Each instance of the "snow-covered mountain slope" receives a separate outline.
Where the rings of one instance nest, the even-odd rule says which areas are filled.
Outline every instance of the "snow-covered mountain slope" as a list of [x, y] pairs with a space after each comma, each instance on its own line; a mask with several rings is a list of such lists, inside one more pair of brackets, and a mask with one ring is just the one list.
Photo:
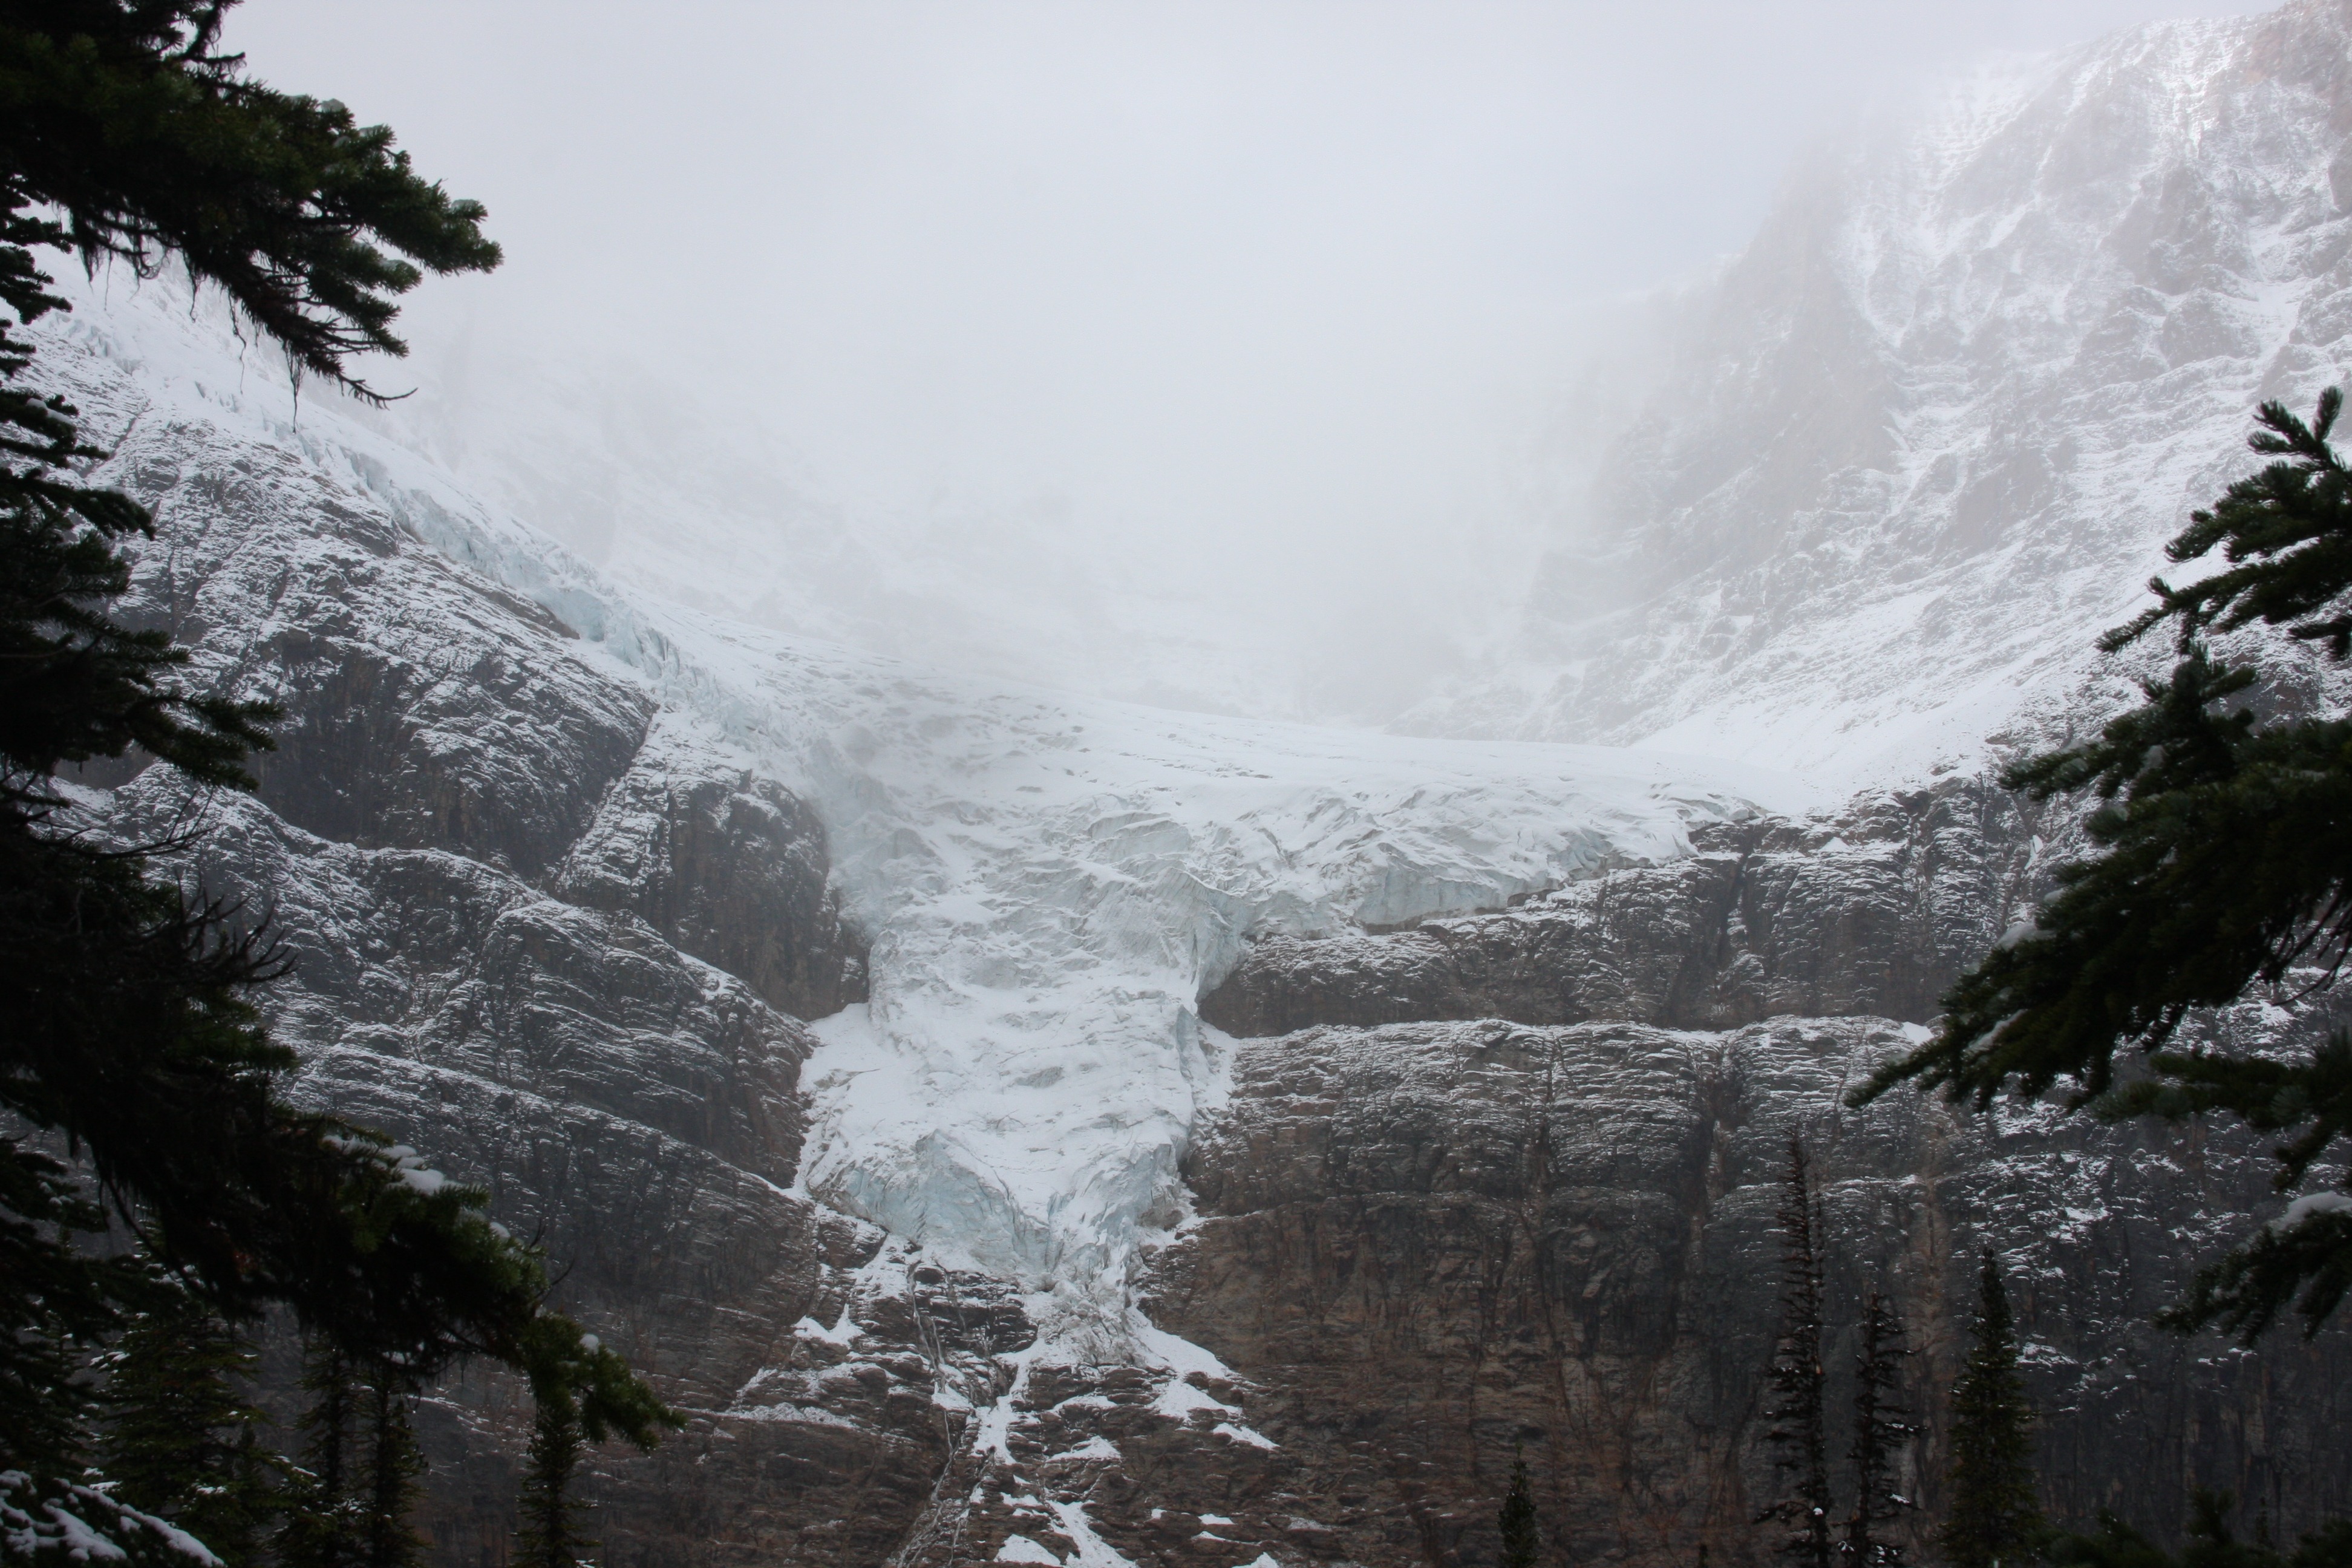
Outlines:
[[[689, 717], [814, 807], [826, 830], [843, 911], [870, 940], [870, 1002], [819, 1026], [825, 1046], [808, 1065], [817, 1113], [802, 1185], [837, 1207], [1032, 1282], [1075, 1281], [1117, 1292], [1139, 1231], [1172, 1224], [1184, 1208], [1177, 1165], [1198, 1110], [1217, 1098], [1220, 1060], [1194, 1021], [1195, 998], [1231, 967], [1250, 931], [1311, 932], [1499, 906], [1606, 867], [1686, 854], [1689, 826], [1806, 807], [1822, 798], [1791, 778], [1680, 758], [1573, 746], [1436, 742], [1187, 715], [1010, 687], [730, 623], [622, 591], [531, 528], [474, 500], [441, 469], [326, 404], [289, 409], [284, 387], [169, 289], [130, 290], [104, 280], [49, 337], [39, 365], [86, 409], [93, 437], [122, 447], [120, 462], [167, 460], [138, 437], [153, 426], [208, 428], [206, 440], [289, 455], [327, 501], [370, 510], [551, 616], [577, 638], [578, 658], [645, 704]], [[251, 649], [301, 631], [257, 594], [239, 607], [257, 621], [205, 643], [199, 668], [229, 683], [251, 674]], [[590, 788], [597, 770], [560, 749], [505, 788]], [[555, 832], [546, 848], [508, 858], [527, 876], [560, 857]], [[549, 811], [583, 827], [594, 801]]]
[[1755, 759], [1853, 781], [1913, 776], [1979, 755], [1988, 737], [2114, 700], [2090, 642], [2137, 609], [2165, 539], [2252, 461], [2242, 445], [2256, 404], [2276, 396], [2305, 411], [2352, 354], [2352, 9], [2338, 0], [2298, 0], [2259, 17], [2149, 26], [2058, 56], [1983, 71], [1906, 119], [1891, 117], [1801, 169], [1749, 249], [1678, 301], [1683, 321], [1653, 400], [1601, 465], [1588, 532], [1561, 543], [1480, 679], [1408, 719], [1409, 729], [1643, 744]]

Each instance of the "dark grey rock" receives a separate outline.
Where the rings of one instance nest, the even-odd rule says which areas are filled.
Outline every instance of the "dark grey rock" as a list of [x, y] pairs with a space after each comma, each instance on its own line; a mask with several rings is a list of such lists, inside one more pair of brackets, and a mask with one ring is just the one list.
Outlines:
[[1707, 830], [1685, 860], [1612, 871], [1501, 914], [1429, 921], [1407, 932], [1259, 942], [1201, 1005], [1202, 1019], [1241, 1037], [1276, 1035], [1308, 1026], [1491, 1017], [1538, 1025], [1613, 1018], [1685, 1027], [1725, 1028], [1786, 1013], [1817, 1017], [1853, 1014], [1921, 1022], [1937, 1015], [1939, 994], [2001, 931], [2007, 914], [2043, 889], [2053, 854], [2042, 835], [2072, 842], [2072, 820], [2065, 812], [2023, 801], [1979, 775], [1915, 792], [1864, 795], [1833, 818], [1801, 823], [1774, 819]]
[[1298, 1511], [1328, 1523], [1336, 1552], [1357, 1562], [1492, 1562], [1494, 1513], [1516, 1445], [1526, 1446], [1552, 1548], [1565, 1562], [1688, 1563], [1705, 1542], [1720, 1562], [1767, 1562], [1750, 1518], [1777, 1493], [1762, 1436], [1762, 1379], [1777, 1330], [1778, 1240], [1771, 1225], [1790, 1131], [1803, 1131], [1820, 1164], [1828, 1220], [1833, 1427], [1851, 1389], [1853, 1310], [1863, 1287], [1880, 1280], [1900, 1298], [1917, 1345], [1909, 1394], [1929, 1430], [1905, 1462], [1930, 1518], [1940, 1506], [1944, 1390], [1959, 1369], [1979, 1249], [1992, 1247], [2011, 1272], [2039, 1426], [2039, 1464], [2053, 1514], [2078, 1521], [2106, 1507], [2147, 1521], [2189, 1482], [2231, 1488], [2291, 1529], [2352, 1504], [2336, 1454], [2351, 1433], [2352, 1346], [2338, 1329], [2310, 1346], [2280, 1336], [2255, 1352], [2162, 1333], [2147, 1320], [2266, 1200], [2261, 1141], [2215, 1129], [2107, 1128], [2042, 1107], [1966, 1118], [1906, 1093], [1847, 1111], [1840, 1093], [1907, 1038], [1891, 1021], [1782, 1018], [1722, 1034], [1607, 1023], [1540, 1029], [1496, 1022], [1315, 1029], [1242, 1047], [1231, 1107], [1202, 1132], [1187, 1163], [1202, 1216], [1157, 1258], [1148, 1281], [1154, 1321], [1213, 1350], [1250, 1384], [1248, 1421], [1283, 1447]]
[[554, 881], [555, 891], [579, 905], [635, 912], [679, 948], [736, 974], [775, 1007], [805, 1017], [824, 1016], [866, 996], [863, 944], [842, 925], [837, 894], [829, 884], [824, 828], [804, 803], [708, 740], [698, 741], [682, 721], [666, 718], [612, 791], [587, 833], [572, 847]]

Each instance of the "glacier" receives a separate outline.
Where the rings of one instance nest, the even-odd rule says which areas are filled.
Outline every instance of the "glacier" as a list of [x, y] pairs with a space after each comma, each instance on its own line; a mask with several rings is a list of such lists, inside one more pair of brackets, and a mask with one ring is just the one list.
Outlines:
[[1835, 796], [1790, 773], [1625, 748], [1421, 738], [1177, 712], [925, 668], [877, 654], [746, 625], [621, 589], [534, 528], [474, 498], [443, 468], [326, 399], [298, 403], [278, 376], [250, 363], [231, 325], [166, 285], [130, 287], [102, 272], [47, 336], [38, 367], [83, 405], [93, 439], [110, 442], [131, 422], [164, 418], [211, 424], [240, 442], [293, 449], [318, 473], [383, 505], [411, 533], [560, 617], [589, 657], [625, 672], [667, 710], [691, 715], [816, 809], [825, 826], [844, 911], [868, 939], [870, 1000], [814, 1025], [821, 1047], [803, 1069], [815, 1106], [800, 1184], [811, 1196], [976, 1268], [1118, 1301], [1138, 1242], [1181, 1221], [1185, 1201], [1177, 1168], [1197, 1114], [1215, 1103], [1228, 1051], [1197, 1021], [1196, 1001], [1233, 966], [1250, 934], [1313, 934], [1503, 907], [1614, 868], [1687, 855], [1693, 827], [1823, 807]]

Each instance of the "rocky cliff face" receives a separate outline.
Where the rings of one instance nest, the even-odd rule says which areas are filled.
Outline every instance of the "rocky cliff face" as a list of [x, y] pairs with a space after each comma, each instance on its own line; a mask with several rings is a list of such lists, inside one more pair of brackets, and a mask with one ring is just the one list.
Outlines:
[[[1153, 1321], [1201, 1341], [1256, 1385], [1253, 1420], [1298, 1457], [1322, 1518], [1353, 1518], [1344, 1552], [1358, 1561], [1484, 1560], [1513, 1447], [1528, 1447], [1566, 1561], [1689, 1562], [1700, 1544], [1743, 1561], [1758, 1549], [1752, 1516], [1778, 1494], [1759, 1414], [1776, 1321], [1777, 1257], [1770, 1221], [1789, 1135], [1802, 1132], [1822, 1166], [1839, 1321], [1874, 1280], [1902, 1298], [1919, 1347], [1913, 1384], [1927, 1431], [1909, 1459], [1929, 1515], [1939, 1506], [1941, 1413], [1934, 1396], [1957, 1373], [1974, 1258], [1995, 1249], [2019, 1286], [2047, 1495], [2058, 1514], [2147, 1513], [2147, 1484], [2221, 1486], [2308, 1520], [2341, 1504], [2324, 1457], [2345, 1415], [2335, 1392], [2352, 1367], [2340, 1335], [2252, 1352], [2168, 1338], [2148, 1325], [2195, 1265], [2265, 1205], [2262, 1141], [2214, 1127], [2105, 1129], [2040, 1106], [1971, 1117], [1902, 1094], [1853, 1112], [1841, 1097], [1879, 1061], [1918, 1038], [1938, 992], [2046, 882], [2072, 825], [1974, 781], [1861, 801], [1838, 818], [1753, 824], [1680, 863], [1611, 873], [1503, 914], [1427, 922], [1413, 931], [1260, 942], [1202, 1008], [1239, 1037], [1232, 1102], [1201, 1132], [1186, 1164], [1200, 1217], [1155, 1259]], [[2306, 1043], [2323, 1020], [2252, 1004], [2210, 1027]], [[1834, 1374], [1851, 1378], [1851, 1333], [1834, 1354]]]
[[[955, 1437], [933, 1395], [943, 1331], [962, 1311], [907, 1283], [883, 1234], [793, 1194], [808, 1120], [799, 1074], [813, 1043], [798, 1021], [864, 997], [864, 942], [841, 921], [823, 828], [804, 804], [701, 726], [662, 709], [641, 679], [587, 653], [560, 618], [425, 545], [359, 487], [328, 481], [299, 449], [234, 442], [207, 422], [164, 416], [121, 368], [88, 361], [77, 392], [87, 414], [119, 429], [110, 473], [158, 514], [159, 540], [142, 552], [123, 618], [164, 628], [196, 650], [200, 680], [274, 699], [285, 711], [257, 795], [191, 800], [163, 770], [143, 771], [90, 796], [119, 833], [153, 841], [199, 816], [201, 848], [180, 869], [270, 920], [294, 971], [264, 996], [273, 1030], [303, 1058], [291, 1097], [393, 1133], [457, 1178], [488, 1186], [498, 1218], [548, 1247], [567, 1303], [629, 1354], [695, 1422], [654, 1460], [617, 1460], [602, 1486], [603, 1527], [617, 1562], [765, 1561], [823, 1551], [845, 1563], [886, 1555], [924, 1504]], [[428, 1522], [444, 1561], [503, 1562], [527, 1399], [478, 1368], [436, 1394], [422, 1421], [438, 1477]], [[837, 1322], [854, 1297], [874, 1333], [864, 1353], [795, 1354], [795, 1321]], [[777, 1380], [796, 1364], [814, 1384], [803, 1421]]]
[[2240, 1352], [2168, 1339], [2146, 1322], [2259, 1191], [2259, 1152], [2242, 1140], [2092, 1129], [2040, 1110], [1966, 1121], [1907, 1097], [1842, 1112], [1836, 1096], [1907, 1037], [1885, 1022], [1782, 1018], [1727, 1032], [1686, 1032], [1615, 1022], [1537, 1028], [1497, 1022], [1319, 1027], [1241, 1047], [1232, 1108], [1202, 1134], [1189, 1163], [1201, 1215], [1156, 1261], [1154, 1321], [1211, 1346], [1250, 1384], [1249, 1419], [1288, 1459], [1287, 1498], [1266, 1498], [1250, 1524], [1272, 1540], [1286, 1508], [1328, 1524], [1331, 1552], [1362, 1563], [1493, 1561], [1495, 1507], [1518, 1446], [1535, 1472], [1554, 1562], [1688, 1563], [1704, 1543], [1718, 1560], [1767, 1562], [1752, 1517], [1780, 1495], [1762, 1436], [1763, 1373], [1776, 1330], [1778, 1240], [1770, 1224], [1789, 1134], [1801, 1131], [1820, 1162], [1829, 1217], [1833, 1426], [1851, 1388], [1852, 1314], [1863, 1287], [1879, 1281], [1901, 1297], [1919, 1350], [1909, 1374], [1927, 1436], [1906, 1458], [1910, 1493], [1937, 1510], [1942, 1413], [1928, 1391], [1948, 1387], [1965, 1349], [1958, 1326], [1979, 1247], [1997, 1248], [2013, 1273], [2036, 1403], [2045, 1496], [2067, 1518], [2108, 1506], [2137, 1517], [2192, 1476], [2305, 1521], [2347, 1500], [2328, 1456], [2341, 1438], [2339, 1391], [2352, 1363], [2340, 1340]]
[[[160, 514], [125, 612], [191, 642], [208, 684], [277, 697], [288, 736], [254, 795], [190, 803], [159, 773], [88, 777], [90, 808], [134, 836], [206, 814], [191, 876], [271, 914], [297, 968], [268, 998], [274, 1026], [303, 1057], [295, 1095], [383, 1128], [491, 1193], [502, 1220], [547, 1242], [568, 1304], [646, 1368], [692, 1424], [652, 1458], [602, 1455], [590, 1485], [608, 1559], [622, 1563], [1412, 1563], [1490, 1562], [1496, 1496], [1515, 1447], [1535, 1461], [1554, 1561], [1761, 1563], [1750, 1518], [1775, 1485], [1757, 1414], [1773, 1327], [1770, 1208], [1787, 1133], [1803, 1131], [1828, 1173], [1840, 1311], [1874, 1279], [1899, 1292], [1920, 1347], [1910, 1387], [1930, 1431], [1906, 1459], [1933, 1507], [1941, 1415], [1977, 1250], [1996, 1248], [2018, 1279], [2053, 1509], [2137, 1510], [2190, 1483], [2232, 1485], [2288, 1530], [2348, 1500], [2326, 1458], [2347, 1436], [2342, 1336], [2245, 1352], [2157, 1335], [2146, 1317], [2264, 1205], [2263, 1151], [2214, 1130], [2100, 1129], [2038, 1109], [1973, 1120], [1900, 1097], [1856, 1114], [1839, 1091], [1912, 1034], [1943, 985], [2039, 888], [2071, 829], [1975, 777], [1864, 797], [1810, 816], [1710, 806], [1645, 854], [1570, 834], [1580, 874], [1491, 913], [1255, 942], [1200, 1000], [1206, 1090], [1182, 1144], [1176, 1194], [1148, 1213], [1114, 1297], [1063, 1279], [993, 1276], [958, 1258], [952, 1231], [894, 1234], [808, 1197], [810, 1019], [866, 996], [865, 942], [842, 919], [825, 822], [770, 768], [548, 606], [426, 542], [402, 514], [292, 443], [260, 446], [144, 405], [134, 373], [92, 359], [76, 390], [117, 441], [113, 470]], [[469, 1368], [433, 1393], [421, 1419], [436, 1466], [428, 1527], [448, 1561], [502, 1562], [528, 1410], [509, 1381]], [[1097, 813], [1086, 842], [1162, 867], [1181, 837], [1129, 812]], [[1412, 909], [1418, 862], [1391, 857], [1362, 894], [1363, 919]], [[1353, 843], [1393, 828], [1317, 808], [1315, 832]], [[2310, 1028], [2256, 1007], [2218, 1027]], [[1507, 891], [1443, 881], [1440, 908]], [[975, 810], [961, 831], [1011, 832]]]
[[1868, 793], [1832, 818], [1718, 825], [1694, 835], [1694, 854], [1667, 864], [1621, 868], [1528, 900], [1510, 912], [1426, 921], [1408, 932], [1270, 939], [1255, 945], [1201, 1005], [1203, 1020], [1239, 1037], [1276, 1035], [1314, 1026], [1494, 1018], [1542, 1026], [1616, 1017], [1685, 1028], [1723, 1029], [1776, 1016], [1866, 1016], [1919, 1022], [1934, 1016], [1940, 994], [2004, 928], [2008, 913], [2040, 890], [2036, 877], [2056, 856], [2037, 828], [2072, 837], [2067, 816], [1975, 777], [1901, 794]]
[[863, 948], [843, 926], [837, 891], [829, 881], [824, 826], [808, 805], [740, 759], [698, 739], [691, 725], [672, 719], [661, 724], [607, 792], [594, 820], [571, 847], [551, 882], [561, 896], [582, 906], [635, 914], [683, 952], [738, 976], [773, 1008], [803, 1017], [821, 1017], [866, 999]]

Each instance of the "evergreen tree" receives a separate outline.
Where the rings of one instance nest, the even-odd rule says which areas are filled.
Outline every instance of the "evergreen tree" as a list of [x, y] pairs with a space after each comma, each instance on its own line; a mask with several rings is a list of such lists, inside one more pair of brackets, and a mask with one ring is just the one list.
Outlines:
[[[2155, 606], [2102, 640], [2112, 653], [2170, 622], [2178, 658], [2169, 678], [2143, 684], [2144, 702], [2108, 724], [2098, 739], [2017, 764], [2003, 782], [2039, 799], [2092, 790], [2101, 803], [2085, 825], [2095, 853], [2058, 869], [2056, 895], [1952, 987], [1937, 1036], [1854, 1092], [1858, 1104], [1905, 1080], [1982, 1107], [2005, 1089], [2030, 1099], [2064, 1081], [2073, 1105], [2115, 1116], [2230, 1113], [2260, 1130], [2291, 1134], [2278, 1148], [2280, 1189], [2296, 1188], [2352, 1126], [2352, 1037], [2340, 1030], [2308, 1058], [2280, 1060], [2177, 1041], [2190, 1016], [2301, 972], [2332, 981], [2352, 952], [2352, 720], [2256, 716], [2257, 669], [2217, 660], [2208, 639], [2262, 623], [2318, 646], [2337, 665], [2352, 661], [2352, 475], [2328, 443], [2344, 399], [2329, 388], [2308, 426], [2277, 402], [2262, 405], [2252, 447], [2278, 460], [2231, 487], [2167, 547], [2177, 563], [2222, 554], [2224, 566], [2184, 588], [2154, 579]], [[2165, 1318], [2181, 1330], [2216, 1324], [2252, 1339], [2291, 1308], [2315, 1333], [2352, 1288], [2352, 1190], [2307, 1193], [2286, 1214], [2200, 1275], [2190, 1298]], [[2119, 1047], [2146, 1053], [2147, 1071], [2118, 1089], [2113, 1060]]]
[[410, 1523], [425, 1465], [410, 1422], [415, 1383], [404, 1370], [384, 1360], [372, 1363], [360, 1405], [366, 1454], [362, 1505], [365, 1568], [411, 1568], [422, 1562], [425, 1542]]
[[1789, 1493], [1757, 1517], [1781, 1521], [1787, 1531], [1774, 1550], [1803, 1568], [1828, 1568], [1832, 1548], [1831, 1497], [1825, 1441], [1822, 1287], [1821, 1217], [1806, 1148], [1801, 1134], [1790, 1133], [1783, 1199], [1775, 1217], [1783, 1241], [1780, 1333], [1769, 1373], [1769, 1438], [1777, 1450], [1778, 1464], [1789, 1479]]
[[[282, 1301], [305, 1323], [361, 1357], [400, 1353], [418, 1378], [461, 1354], [489, 1354], [543, 1380], [571, 1376], [587, 1424], [646, 1445], [676, 1420], [615, 1356], [583, 1349], [577, 1327], [541, 1305], [548, 1283], [539, 1257], [487, 1223], [481, 1191], [419, 1178], [415, 1158], [370, 1133], [284, 1106], [273, 1090], [292, 1056], [267, 1037], [247, 994], [279, 970], [267, 936], [228, 907], [148, 873], [142, 851], [97, 843], [53, 783], [59, 766], [142, 751], [198, 788], [248, 786], [244, 757], [266, 743], [267, 707], [179, 684], [188, 656], [162, 632], [127, 630], [105, 613], [131, 579], [126, 544], [154, 531], [143, 508], [82, 478], [101, 454], [79, 439], [73, 407], [28, 385], [29, 324], [65, 306], [35, 258], [44, 246], [152, 271], [170, 257], [219, 289], [299, 366], [369, 396], [346, 368], [354, 353], [399, 351], [393, 300], [424, 272], [483, 269], [498, 258], [479, 231], [482, 212], [417, 176], [383, 128], [359, 128], [341, 105], [273, 92], [216, 49], [224, 0], [0, 0], [0, 302], [15, 319], [0, 318], [0, 1113], [73, 1148], [114, 1215], [205, 1300], [232, 1318]], [[0, 1429], [18, 1496], [80, 1494], [70, 1405], [78, 1350], [136, 1306], [122, 1268], [74, 1244], [94, 1226], [94, 1206], [56, 1162], [6, 1138], [0, 1155]]]
[[244, 1398], [239, 1386], [253, 1375], [258, 1358], [217, 1315], [181, 1289], [166, 1289], [155, 1306], [134, 1318], [113, 1350], [100, 1362], [107, 1375], [100, 1404], [106, 1420], [99, 1463], [122, 1501], [169, 1521], [205, 1543], [230, 1568], [254, 1563], [277, 1506], [276, 1458], [259, 1440], [268, 1416]]
[[574, 1492], [577, 1471], [586, 1448], [575, 1414], [567, 1407], [543, 1404], [537, 1407], [520, 1499], [520, 1518], [513, 1568], [576, 1568], [598, 1544], [585, 1535], [583, 1521], [588, 1506]]
[[1537, 1511], [1532, 1496], [1529, 1472], [1523, 1457], [1516, 1452], [1509, 1488], [1498, 1511], [1498, 1527], [1501, 1543], [1500, 1568], [1535, 1568], [1540, 1547]]
[[1938, 1538], [1951, 1568], [2011, 1568], [2036, 1553], [2045, 1532], [2032, 1466], [2031, 1410], [2018, 1364], [2018, 1345], [2004, 1279], [1994, 1256], [1987, 1250], [1981, 1263], [1979, 1305], [1973, 1323], [1971, 1351], [1952, 1392], [1949, 1471], [1950, 1511]]
[[1900, 1492], [1899, 1463], [1902, 1451], [1918, 1429], [1908, 1421], [1902, 1396], [1903, 1363], [1911, 1353], [1899, 1312], [1883, 1290], [1874, 1286], [1865, 1294], [1859, 1327], [1853, 1420], [1853, 1442], [1850, 1453], [1857, 1492], [1841, 1548], [1845, 1563], [1855, 1568], [1898, 1568], [1906, 1561], [1904, 1547], [1889, 1540], [1880, 1527], [1904, 1515], [1916, 1505]]
[[2261, 1531], [2252, 1543], [2237, 1542], [2228, 1524], [2231, 1495], [2200, 1489], [2192, 1495], [2188, 1545], [2176, 1558], [2111, 1512], [2102, 1511], [2096, 1533], [2059, 1535], [2051, 1542], [2047, 1556], [2059, 1568], [2352, 1568], [2352, 1521], [2336, 1520], [2305, 1535], [2292, 1553], [2277, 1552]]
[[274, 91], [245, 73], [243, 57], [219, 52], [219, 30], [235, 0], [0, 0], [0, 203], [9, 214], [47, 205], [63, 216], [63, 237], [88, 260], [121, 259], [146, 276], [176, 257], [193, 279], [220, 287], [263, 335], [281, 345], [296, 365], [367, 397], [371, 392], [349, 374], [348, 362], [360, 353], [406, 352], [392, 329], [396, 299], [431, 272], [488, 271], [501, 257], [480, 229], [485, 209], [419, 177], [386, 127], [361, 127], [341, 103]]
[[84, 1468], [96, 1405], [87, 1366], [120, 1319], [119, 1301], [146, 1299], [154, 1280], [131, 1257], [94, 1257], [77, 1243], [97, 1239], [106, 1227], [104, 1213], [64, 1165], [13, 1139], [0, 1139], [0, 1521], [5, 1531], [4, 1552], [34, 1560], [54, 1548], [59, 1560], [90, 1554], [93, 1533], [131, 1568], [164, 1563], [188, 1568], [176, 1526], [132, 1508], [91, 1484]]
[[364, 1560], [365, 1521], [357, 1496], [362, 1450], [357, 1429], [364, 1397], [356, 1359], [331, 1342], [314, 1340], [306, 1349], [301, 1386], [310, 1402], [296, 1426], [301, 1439], [299, 1463], [290, 1472], [284, 1523], [276, 1542], [278, 1559], [284, 1568], [355, 1568]]
[[583, 1562], [596, 1543], [585, 1536], [582, 1521], [588, 1506], [573, 1489], [588, 1447], [627, 1433], [599, 1403], [580, 1397], [580, 1389], [594, 1385], [596, 1375], [575, 1363], [589, 1357], [620, 1365], [619, 1358], [593, 1335], [584, 1334], [567, 1318], [550, 1312], [530, 1331], [541, 1340], [526, 1355], [535, 1405], [534, 1427], [520, 1498], [516, 1562], [529, 1568], [567, 1568]]
[[137, 1285], [136, 1275], [121, 1262], [94, 1259], [75, 1243], [104, 1230], [104, 1215], [58, 1162], [11, 1139], [0, 1140], [0, 1471], [49, 1470], [66, 1475], [78, 1471], [91, 1398], [81, 1368], [118, 1320], [113, 1302]]
[[298, 1425], [303, 1446], [288, 1490], [286, 1522], [276, 1542], [278, 1561], [286, 1568], [404, 1568], [422, 1561], [425, 1543], [410, 1524], [425, 1465], [410, 1422], [417, 1380], [411, 1371], [387, 1357], [353, 1355], [330, 1342], [314, 1342], [306, 1353], [302, 1387], [310, 1400]]

